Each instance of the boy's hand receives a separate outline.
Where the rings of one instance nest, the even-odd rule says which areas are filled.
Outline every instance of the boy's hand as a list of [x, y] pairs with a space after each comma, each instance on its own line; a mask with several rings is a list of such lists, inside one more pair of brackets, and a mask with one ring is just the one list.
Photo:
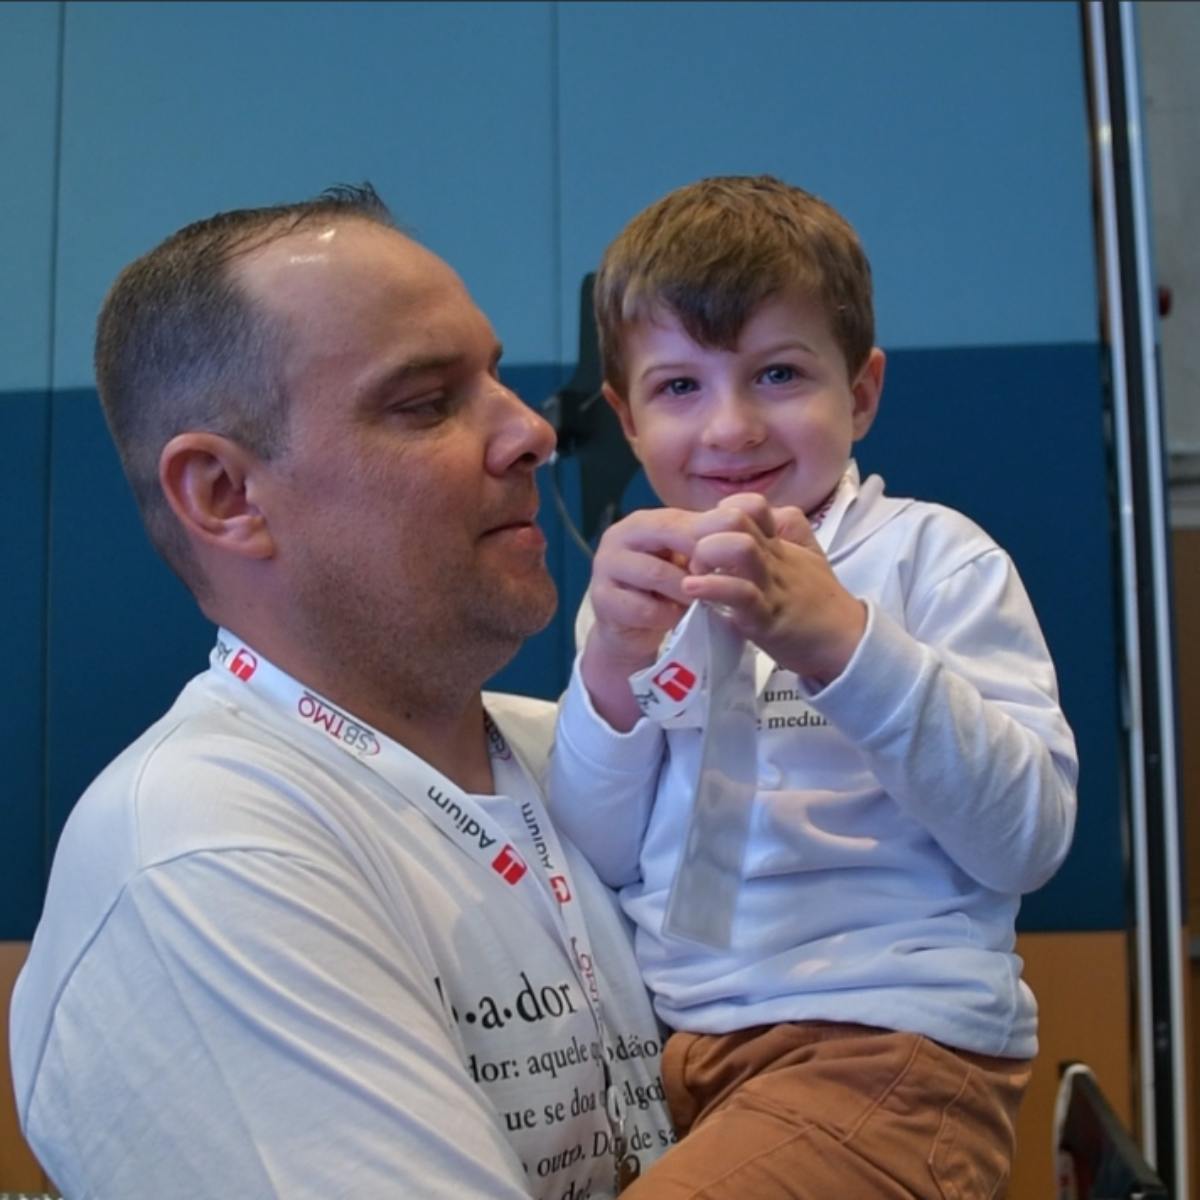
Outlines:
[[596, 710], [615, 730], [630, 730], [641, 715], [628, 682], [628, 676], [655, 661], [663, 635], [679, 621], [690, 602], [681, 590], [688, 563], [697, 541], [693, 513], [674, 509], [638, 510], [611, 526], [602, 536], [593, 561], [590, 596], [595, 618], [580, 664], [582, 678]]
[[594, 559], [590, 595], [595, 617], [581, 660], [581, 676], [597, 711], [615, 730], [630, 730], [641, 716], [627, 677], [655, 662], [664, 635], [677, 624], [694, 598], [683, 591], [691, 560], [704, 538], [722, 535], [752, 537], [763, 520], [773, 534], [774, 520], [765, 502], [752, 513], [736, 505], [726, 505], [701, 513], [669, 508], [637, 511], [609, 528], [602, 537]]
[[839, 583], [801, 510], [793, 508], [771, 510], [760, 494], [743, 494], [725, 498], [714, 512], [733, 508], [750, 518], [742, 529], [712, 532], [697, 539], [686, 576], [679, 584], [686, 601], [698, 599], [724, 606], [736, 628], [788, 670], [825, 686], [846, 667], [866, 628], [866, 608]]

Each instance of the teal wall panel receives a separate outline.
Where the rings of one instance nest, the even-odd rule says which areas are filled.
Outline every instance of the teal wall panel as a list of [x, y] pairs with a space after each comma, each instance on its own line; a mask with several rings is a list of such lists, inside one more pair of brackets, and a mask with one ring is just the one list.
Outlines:
[[575, 285], [628, 217], [669, 190], [706, 174], [770, 172], [815, 192], [844, 212], [862, 236], [874, 267], [881, 343], [890, 348], [1057, 343], [1095, 340], [1096, 319], [1085, 85], [1078, 5], [1069, 2], [781, 3], [589, 2], [560, 5], [560, 61], [564, 330], [570, 335]]
[[557, 300], [552, 236], [555, 168], [551, 82], [550, 8], [547, 3], [237, 3], [184, 0], [167, 4], [86, 0], [66, 5], [61, 183], [62, 198], [57, 353], [59, 387], [90, 385], [92, 325], [103, 294], [120, 267], [179, 226], [222, 209], [300, 199], [336, 182], [372, 181], [404, 224], [456, 266], [493, 320], [513, 362], [554, 361]]
[[6, 180], [0, 195], [0, 391], [48, 387], [57, 135], [60, 5], [56, 3], [11, 2], [0, 7], [0, 167]]

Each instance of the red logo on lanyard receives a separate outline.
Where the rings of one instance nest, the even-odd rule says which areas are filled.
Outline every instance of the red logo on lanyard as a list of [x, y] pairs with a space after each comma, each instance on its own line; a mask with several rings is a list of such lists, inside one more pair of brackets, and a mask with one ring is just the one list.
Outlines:
[[653, 683], [675, 701], [683, 701], [696, 683], [696, 675], [684, 665], [673, 661], [653, 677]]
[[229, 670], [238, 678], [243, 681], [248, 681], [254, 673], [258, 665], [256, 657], [246, 649], [242, 648], [237, 651], [229, 666]]
[[561, 875], [552, 875], [549, 880], [552, 890], [557, 901], [561, 904], [565, 904], [571, 901], [572, 895], [566, 878]]
[[511, 844], [506, 844], [492, 862], [492, 868], [509, 884], [516, 884], [523, 877], [527, 870], [527, 865]]

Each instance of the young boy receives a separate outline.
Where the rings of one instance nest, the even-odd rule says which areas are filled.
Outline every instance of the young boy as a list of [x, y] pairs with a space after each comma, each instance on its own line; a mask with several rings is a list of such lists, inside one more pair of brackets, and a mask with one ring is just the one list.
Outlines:
[[[587, 850], [635, 924], [639, 959], [661, 1017], [673, 1031], [664, 1056], [664, 1086], [682, 1141], [626, 1195], [658, 1199], [1002, 1196], [1010, 1169], [1015, 1115], [1036, 1049], [1036, 1005], [1013, 949], [1019, 896], [1045, 883], [1064, 859], [1073, 829], [1077, 767], [1072, 734], [1059, 708], [1054, 670], [1027, 596], [1007, 555], [966, 517], [936, 505], [885, 496], [878, 476], [861, 483], [850, 449], [870, 428], [881, 394], [885, 359], [874, 340], [869, 266], [853, 229], [824, 202], [771, 177], [707, 179], [674, 192], [636, 217], [607, 250], [595, 286], [606, 395], [664, 508], [630, 514], [602, 537], [580, 626], [582, 651], [562, 706], [550, 784], [554, 811], [574, 843]], [[706, 730], [662, 727], [643, 717], [629, 677], [655, 663], [665, 637], [696, 601], [706, 602], [755, 647], [757, 780], [727, 949], [712, 949], [663, 929], [691, 818]]]

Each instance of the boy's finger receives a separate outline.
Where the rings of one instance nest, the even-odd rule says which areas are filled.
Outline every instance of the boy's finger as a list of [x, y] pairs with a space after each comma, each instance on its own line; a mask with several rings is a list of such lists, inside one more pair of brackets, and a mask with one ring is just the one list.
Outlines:
[[739, 531], [712, 533], [698, 542], [689, 565], [689, 577], [718, 573], [742, 578], [760, 586], [765, 582], [766, 570], [762, 542], [750, 534]]
[[659, 595], [678, 602], [683, 600], [680, 584], [687, 570], [687, 559], [673, 555], [669, 557], [635, 551], [625, 548], [608, 553], [603, 564], [603, 581], [620, 588]]
[[699, 534], [699, 520], [704, 515], [676, 509], [638, 510], [604, 531], [600, 544], [602, 548], [619, 548], [667, 556], [689, 556]]
[[822, 552], [810, 522], [805, 514], [800, 508], [793, 506], [786, 506], [772, 510], [775, 524], [776, 536], [797, 545]]
[[746, 580], [724, 574], [705, 574], [701, 575], [689, 575], [683, 582], [684, 591], [689, 601], [700, 600], [730, 610], [739, 628], [747, 621], [753, 621], [762, 605], [762, 594], [755, 585]]
[[746, 514], [755, 523], [765, 536], [770, 537], [776, 535], [776, 523], [772, 508], [764, 496], [758, 493], [738, 493], [724, 498], [716, 505], [717, 510], [735, 509]]

